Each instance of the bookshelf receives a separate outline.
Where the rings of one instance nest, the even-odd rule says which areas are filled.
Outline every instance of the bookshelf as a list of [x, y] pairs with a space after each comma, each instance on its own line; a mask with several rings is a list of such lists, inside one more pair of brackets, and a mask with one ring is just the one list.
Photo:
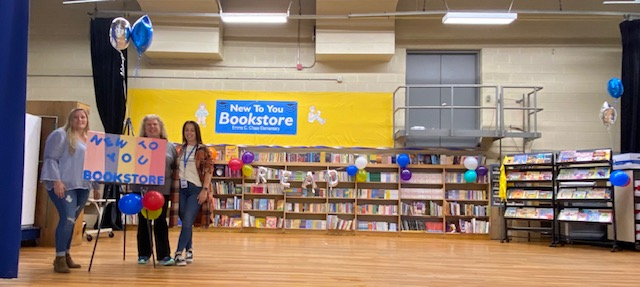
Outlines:
[[[261, 166], [268, 169], [266, 184], [256, 184], [255, 178], [244, 178], [238, 173], [231, 172], [224, 161], [215, 161], [216, 172], [213, 179], [216, 185], [214, 196], [215, 208], [212, 212], [211, 230], [256, 232], [266, 230], [273, 232], [304, 232], [351, 235], [372, 234], [439, 236], [458, 236], [462, 238], [488, 238], [489, 224], [489, 191], [488, 176], [482, 177], [475, 183], [463, 183], [462, 175], [466, 169], [460, 164], [463, 158], [455, 158], [451, 156], [438, 156], [436, 162], [430, 164], [416, 163], [408, 165], [414, 176], [408, 181], [401, 180], [399, 176], [401, 169], [393, 162], [396, 154], [368, 155], [367, 178], [364, 182], [358, 182], [344, 170], [354, 162], [357, 155], [318, 152], [302, 153], [264, 152], [252, 150], [257, 161], [250, 164], [256, 169]], [[339, 182], [335, 187], [329, 187], [325, 176], [330, 169], [337, 170]], [[316, 187], [301, 188], [305, 176], [308, 171], [312, 171]], [[284, 170], [292, 172], [289, 179], [290, 187], [285, 189], [279, 182]], [[428, 160], [435, 160], [433, 155]]]
[[[557, 174], [556, 179], [557, 187], [556, 202], [557, 206], [556, 210], [557, 240], [561, 245], [576, 242], [599, 243], [611, 244], [613, 252], [619, 250], [617, 239], [617, 225], [615, 216], [614, 189], [609, 182], [609, 176], [612, 170], [611, 149], [599, 149], [597, 150], [572, 150], [562, 151], [557, 154], [556, 163]], [[598, 227], [594, 228], [595, 235], [577, 235], [572, 229], [575, 224], [594, 226], [608, 225], [613, 228], [612, 240], [607, 240], [606, 228], [603, 235], [597, 235]]]
[[508, 242], [514, 237], [521, 237], [521, 233], [526, 233], [526, 240], [532, 240], [532, 233], [551, 236], [551, 247], [556, 245], [554, 220], [555, 216], [554, 193], [554, 153], [548, 153], [517, 154], [505, 156], [505, 172], [507, 179], [507, 199], [503, 204], [504, 211], [503, 218], [503, 224], [504, 228], [502, 242]]

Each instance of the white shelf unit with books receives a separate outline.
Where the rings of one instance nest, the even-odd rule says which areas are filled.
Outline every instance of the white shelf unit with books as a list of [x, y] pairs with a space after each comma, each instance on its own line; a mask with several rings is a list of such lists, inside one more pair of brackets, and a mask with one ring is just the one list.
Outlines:
[[[614, 189], [609, 182], [609, 177], [612, 170], [611, 149], [598, 149], [596, 150], [570, 150], [558, 152], [556, 160], [556, 181], [557, 185], [556, 204], [556, 219], [558, 243], [562, 245], [576, 242], [608, 244], [612, 245], [612, 251], [618, 251], [617, 230], [614, 199], [615, 195]], [[585, 238], [572, 233], [572, 227], [575, 223], [587, 226], [611, 225], [613, 230], [612, 240], [607, 239], [606, 229], [602, 238]], [[595, 227], [594, 233], [601, 229]]]
[[[214, 200], [219, 203], [214, 208], [210, 226], [212, 230], [247, 232], [301, 232], [350, 235], [385, 234], [393, 236], [406, 235], [471, 238], [488, 238], [489, 222], [489, 188], [487, 176], [478, 179], [477, 183], [463, 183], [462, 175], [466, 169], [460, 164], [465, 157], [441, 156], [429, 156], [430, 163], [411, 164], [408, 168], [413, 172], [412, 180], [404, 181], [399, 179], [400, 168], [393, 161], [396, 154], [368, 155], [370, 161], [366, 166], [367, 178], [365, 182], [356, 182], [355, 177], [348, 175], [345, 168], [354, 162], [357, 155], [352, 154], [321, 152], [306, 153], [266, 152], [252, 150], [257, 160], [251, 163], [255, 171], [260, 167], [267, 168], [266, 184], [257, 184], [254, 177], [242, 177], [239, 172], [232, 173], [221, 159], [215, 162], [216, 170], [220, 170], [218, 176], [214, 175], [213, 182], [222, 187], [214, 193]], [[337, 170], [339, 182], [335, 187], [328, 186], [326, 176], [327, 170]], [[316, 188], [301, 188], [308, 171], [313, 172]], [[284, 170], [292, 171], [289, 188], [285, 188], [279, 183]], [[233, 210], [227, 207], [229, 198], [233, 198]]]
[[503, 204], [503, 237], [501, 242], [508, 242], [515, 237], [524, 237], [528, 241], [537, 238], [533, 234], [547, 235], [551, 240], [550, 246], [555, 246], [555, 236], [554, 211], [555, 207], [554, 200], [554, 154], [550, 152], [542, 153], [521, 154], [509, 155], [505, 157], [505, 174], [507, 178], [507, 197]]

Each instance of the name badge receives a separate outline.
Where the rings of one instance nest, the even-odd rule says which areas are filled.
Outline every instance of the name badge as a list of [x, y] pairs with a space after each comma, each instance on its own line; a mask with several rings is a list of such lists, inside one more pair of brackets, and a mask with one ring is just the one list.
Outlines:
[[187, 180], [183, 179], [180, 180], [181, 188], [187, 188], [188, 186]]

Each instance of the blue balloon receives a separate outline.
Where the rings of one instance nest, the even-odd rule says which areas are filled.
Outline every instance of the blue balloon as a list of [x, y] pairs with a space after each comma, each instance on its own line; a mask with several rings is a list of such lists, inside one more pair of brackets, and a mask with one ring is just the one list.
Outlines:
[[358, 168], [354, 165], [349, 165], [346, 169], [347, 172], [349, 176], [355, 176], [357, 173], [358, 172]]
[[144, 15], [135, 22], [132, 29], [131, 35], [133, 43], [137, 50], [139, 54], [143, 54], [150, 46], [152, 42], [153, 32], [152, 24], [148, 16]]
[[410, 163], [410, 159], [408, 155], [406, 154], [399, 154], [397, 158], [397, 164], [402, 168], [406, 168], [409, 163]]
[[128, 194], [122, 197], [118, 203], [118, 206], [121, 212], [128, 215], [133, 215], [139, 213], [142, 209], [143, 208], [142, 199], [140, 195], [131, 193], [133, 194]]
[[616, 170], [611, 173], [610, 176], [609, 180], [613, 186], [625, 186], [629, 181], [630, 180], [628, 175], [624, 172], [620, 170]]
[[467, 170], [464, 174], [464, 178], [465, 182], [470, 183], [472, 183], [476, 181], [477, 179], [477, 174], [475, 170]]
[[620, 79], [616, 78], [611, 78], [608, 83], [607, 88], [609, 94], [614, 98], [620, 98], [624, 92], [623, 84], [622, 83]]

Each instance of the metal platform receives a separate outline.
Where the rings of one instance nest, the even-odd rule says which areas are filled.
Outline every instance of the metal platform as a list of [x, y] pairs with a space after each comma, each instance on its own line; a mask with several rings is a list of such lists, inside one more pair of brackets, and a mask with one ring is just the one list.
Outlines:
[[[397, 143], [406, 148], [418, 147], [423, 148], [473, 148], [488, 149], [497, 140], [505, 138], [520, 138], [527, 142], [540, 138], [542, 134], [537, 130], [537, 114], [544, 110], [537, 107], [537, 96], [542, 87], [534, 86], [467, 85], [409, 85], [398, 87], [394, 93], [394, 111], [393, 115], [394, 139]], [[445, 103], [438, 105], [416, 106], [396, 105], [403, 100], [398, 97], [405, 95], [404, 103], [408, 103], [408, 96], [414, 89], [440, 89], [451, 94], [445, 98], [450, 103], [456, 103], [456, 90], [466, 89], [467, 93], [471, 89], [478, 98], [476, 102], [481, 103], [480, 95], [484, 95], [488, 98], [495, 99], [493, 105], [453, 105]], [[409, 114], [416, 110], [430, 110], [430, 113], [439, 113], [443, 123], [439, 128], [419, 126], [405, 127], [404, 124], [408, 122]], [[461, 110], [476, 110], [478, 115], [476, 129], [470, 129], [450, 128], [456, 126], [456, 112]], [[449, 139], [455, 139], [460, 138], [473, 139], [474, 146], [436, 145], [424, 145], [425, 142], [432, 143], [444, 138]], [[493, 118], [489, 126], [481, 126], [482, 118], [486, 114], [491, 114]], [[506, 121], [505, 112], [520, 114], [515, 116], [522, 121], [510, 118], [511, 123]], [[507, 100], [512, 101], [513, 105], [504, 105]]]

